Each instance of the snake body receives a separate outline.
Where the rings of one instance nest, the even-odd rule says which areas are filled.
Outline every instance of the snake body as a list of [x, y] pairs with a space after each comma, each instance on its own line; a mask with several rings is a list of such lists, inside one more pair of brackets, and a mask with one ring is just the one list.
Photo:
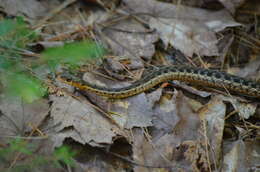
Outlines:
[[256, 82], [222, 72], [214, 70], [198, 68], [194, 67], [182, 66], [163, 66], [155, 69], [141, 79], [133, 83], [132, 85], [120, 88], [108, 88], [95, 85], [85, 81], [78, 81], [66, 76], [61, 76], [59, 77], [61, 81], [77, 88], [83, 91], [89, 91], [101, 96], [116, 99], [129, 97], [140, 93], [146, 91], [163, 82], [166, 82], [170, 80], [176, 80], [191, 84], [196, 86], [205, 86], [222, 90], [239, 95], [260, 99], [260, 84]]

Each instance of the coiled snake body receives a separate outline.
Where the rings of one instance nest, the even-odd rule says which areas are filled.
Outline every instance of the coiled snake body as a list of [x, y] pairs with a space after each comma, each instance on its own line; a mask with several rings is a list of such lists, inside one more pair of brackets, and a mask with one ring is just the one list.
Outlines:
[[201, 86], [205, 86], [222, 90], [242, 96], [252, 97], [255, 98], [260, 99], [260, 84], [256, 82], [222, 72], [214, 70], [205, 69], [185, 66], [164, 66], [158, 68], [154, 70], [150, 73], [142, 78], [142, 79], [135, 82], [131, 85], [126, 87], [118, 88], [109, 88], [97, 86], [85, 81], [76, 81], [69, 77], [65, 76], [60, 76], [59, 79], [63, 82], [73, 86], [83, 91], [89, 91], [101, 96], [103, 96], [115, 99], [129, 97], [140, 93], [150, 89], [159, 84], [171, 80], [175, 80], [182, 81], [194, 85]]

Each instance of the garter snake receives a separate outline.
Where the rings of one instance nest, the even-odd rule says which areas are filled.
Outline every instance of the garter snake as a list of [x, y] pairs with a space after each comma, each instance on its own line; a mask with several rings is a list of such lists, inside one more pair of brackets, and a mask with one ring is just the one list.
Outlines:
[[176, 80], [191, 84], [191, 85], [204, 86], [218, 89], [231, 92], [229, 93], [239, 94], [237, 95], [260, 99], [260, 84], [256, 82], [222, 72], [214, 70], [185, 66], [164, 66], [155, 69], [141, 79], [133, 83], [132, 85], [120, 88], [108, 88], [95, 85], [85, 81], [79, 81], [65, 75], [61, 75], [57, 78], [65, 83], [75, 87], [83, 91], [89, 91], [101, 96], [116, 99], [129, 97], [140, 93], [150, 89], [159, 84], [171, 80]]

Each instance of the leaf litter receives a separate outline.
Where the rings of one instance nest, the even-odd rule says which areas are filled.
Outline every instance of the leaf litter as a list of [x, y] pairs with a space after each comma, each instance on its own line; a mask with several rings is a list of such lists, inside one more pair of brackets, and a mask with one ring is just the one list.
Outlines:
[[[50, 112], [47, 101], [36, 105], [32, 104], [32, 110], [28, 110], [29, 116], [24, 116], [26, 123], [32, 123], [36, 128], [40, 126], [44, 120], [51, 120], [51, 125], [55, 126], [54, 132], [49, 135], [51, 139], [50, 147], [54, 148], [66, 144], [67, 139], [74, 140], [72, 146], [77, 146], [84, 150], [92, 150], [91, 154], [83, 153], [79, 156], [87, 156], [92, 158], [81, 159], [79, 166], [89, 170], [98, 171], [106, 169], [110, 171], [125, 171], [126, 167], [134, 171], [156, 171], [160, 168], [165, 171], [176, 171], [180, 170], [189, 171], [211, 171], [220, 170], [227, 171], [256, 169], [259, 162], [259, 144], [254, 140], [245, 139], [248, 133], [259, 133], [259, 127], [255, 121], [249, 120], [256, 117], [257, 103], [249, 103], [234, 96], [221, 96], [215, 93], [204, 93], [191, 89], [185, 85], [183, 90], [171, 90], [165, 93], [165, 88], [160, 88], [150, 93], [143, 93], [139, 95], [121, 100], [108, 100], [90, 93], [84, 93], [83, 101], [76, 97], [83, 92], [77, 92], [75, 96], [70, 96], [76, 92], [71, 88], [71, 94], [48, 96], [51, 103]], [[195, 55], [204, 57], [223, 55], [220, 59], [216, 58], [217, 62], [225, 63], [227, 54], [234, 57], [229, 48], [236, 39], [236, 36], [229, 40], [229, 45], [222, 50], [218, 48], [219, 36], [232, 27], [242, 26], [241, 22], [234, 20], [228, 11], [234, 12], [238, 4], [221, 2], [227, 9], [211, 10], [150, 0], [123, 0], [119, 6], [111, 8], [115, 11], [84, 9], [92, 14], [88, 15], [78, 10], [78, 6], [85, 8], [80, 4], [74, 4], [61, 11], [60, 14], [49, 20], [55, 24], [44, 26], [46, 30], [42, 30], [43, 39], [51, 42], [58, 40], [62, 42], [67, 40], [81, 39], [88, 35], [106, 45], [113, 55], [113, 60], [109, 59], [105, 64], [112, 72], [107, 74], [119, 73], [116, 78], [125, 82], [110, 81], [98, 76], [87, 79], [107, 87], [120, 87], [131, 84], [123, 79], [127, 78], [134, 78], [125, 70], [137, 70], [152, 64], [154, 54], [157, 50], [155, 44], [161, 40], [166, 48], [172, 46], [194, 61], [198, 60]], [[3, 134], [14, 135], [17, 128], [11, 127], [3, 116], [8, 116], [20, 129], [25, 126], [27, 132], [33, 130], [26, 125], [20, 124], [22, 108], [21, 102], [12, 103], [2, 102], [0, 107], [2, 112], [1, 121], [1, 126], [10, 128], [10, 130], [0, 130]], [[236, 74], [245, 77], [249, 75], [255, 78], [259, 72], [258, 63], [250, 58], [249, 63], [239, 70], [244, 72]], [[237, 140], [233, 137], [227, 138], [225, 129], [229, 127], [239, 131]], [[117, 164], [112, 163], [104, 157], [109, 157], [110, 153], [120, 153], [124, 158], [112, 158]], [[34, 17], [40, 15], [17, 6], [22, 13], [29, 13]], [[7, 6], [1, 6], [7, 14], [16, 15], [18, 11], [10, 11]], [[183, 93], [190, 92], [201, 98], [197, 100]], [[110, 115], [109, 119], [96, 109], [101, 108]], [[105, 154], [98, 151], [105, 149]], [[232, 122], [240, 123], [239, 127]], [[157, 60], [163, 64], [168, 62]], [[121, 153], [122, 149], [126, 149], [125, 153]], [[259, 59], [259, 55], [253, 58]]]
[[216, 45], [218, 41], [216, 36], [214, 32], [220, 31], [227, 27], [237, 26], [241, 25], [233, 20], [231, 16], [224, 10], [215, 12], [211, 12], [206, 10], [182, 6], [177, 6], [150, 0], [124, 0], [128, 7], [131, 12], [145, 14], [145, 17], [151, 28], [156, 29], [165, 45], [166, 46], [170, 44], [183, 52], [186, 56], [192, 56], [194, 53], [200, 55], [213, 56], [218, 55], [218, 51]]

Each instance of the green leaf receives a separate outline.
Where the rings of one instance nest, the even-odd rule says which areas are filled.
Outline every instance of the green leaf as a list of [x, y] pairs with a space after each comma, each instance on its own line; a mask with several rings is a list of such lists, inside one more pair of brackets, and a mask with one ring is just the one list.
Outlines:
[[28, 75], [23, 74], [11, 73], [12, 74], [9, 73], [8, 75], [2, 76], [6, 82], [6, 93], [7, 93], [12, 96], [20, 96], [25, 102], [30, 103], [36, 100], [45, 95], [46, 91], [46, 88], [42, 86], [42, 83], [38, 80]]
[[29, 148], [29, 144], [25, 141], [21, 139], [18, 138], [13, 140], [10, 142], [10, 148], [13, 152], [14, 151], [20, 152], [25, 154], [30, 155], [32, 154], [32, 152]]
[[37, 38], [36, 33], [31, 30], [28, 28], [22, 17], [18, 17], [15, 19], [7, 19], [0, 21], [0, 45], [4, 46], [4, 47], [12, 49], [15, 48], [24, 48], [28, 42], [31, 42]]
[[74, 157], [76, 153], [71, 151], [69, 148], [70, 147], [65, 146], [61, 146], [61, 147], [55, 150], [54, 155], [57, 161], [62, 161], [66, 164], [72, 166], [73, 164], [73, 155]]
[[3, 72], [5, 70], [10, 69], [10, 67], [15, 65], [16, 64], [12, 61], [5, 58], [7, 57], [0, 55], [0, 71]]
[[80, 42], [67, 44], [61, 47], [49, 48], [42, 53], [43, 59], [46, 60], [49, 65], [52, 69], [55, 69], [57, 65], [63, 63], [63, 64], [74, 65], [79, 65], [84, 61], [92, 59], [99, 58], [103, 57], [104, 52], [104, 48], [92, 41], [82, 41], [84, 42]]
[[14, 30], [15, 26], [13, 22], [13, 20], [3, 20], [1, 21], [0, 22], [0, 35], [1, 37], [7, 34], [8, 33], [9, 33]]

